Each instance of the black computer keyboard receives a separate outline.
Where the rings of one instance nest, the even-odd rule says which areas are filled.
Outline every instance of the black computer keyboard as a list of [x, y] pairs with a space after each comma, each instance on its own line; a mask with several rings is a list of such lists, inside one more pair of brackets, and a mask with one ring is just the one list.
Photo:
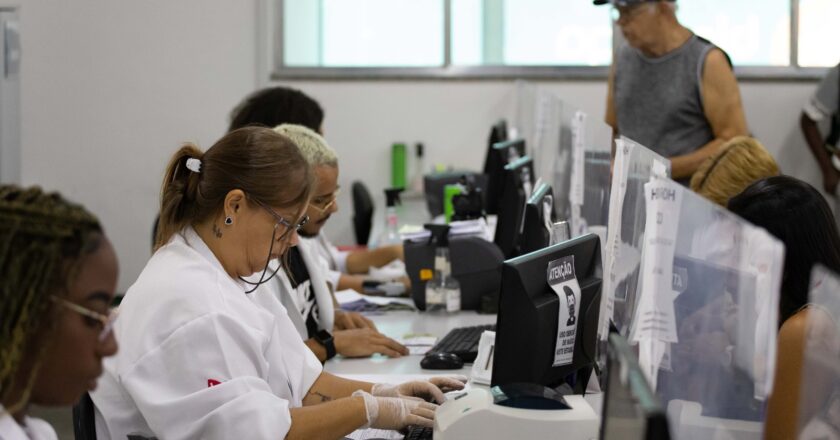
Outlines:
[[413, 425], [408, 427], [408, 431], [402, 440], [431, 440], [433, 437], [433, 428], [428, 427], [424, 427]]
[[438, 342], [435, 346], [431, 348], [430, 353], [441, 352], [453, 353], [460, 357], [466, 363], [473, 363], [477, 355], [479, 342], [482, 333], [486, 330], [495, 331], [495, 324], [485, 325], [456, 328], [452, 330]]

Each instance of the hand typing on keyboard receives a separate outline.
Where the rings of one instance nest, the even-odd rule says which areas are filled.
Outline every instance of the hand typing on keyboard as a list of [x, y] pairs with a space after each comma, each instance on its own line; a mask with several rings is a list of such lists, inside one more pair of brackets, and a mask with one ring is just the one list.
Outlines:
[[444, 392], [463, 389], [466, 382], [467, 378], [463, 376], [452, 376], [448, 377], [442, 376], [432, 378], [428, 381], [412, 381], [396, 385], [379, 383], [374, 385], [371, 392], [374, 396], [393, 397], [416, 398], [422, 399], [431, 402], [443, 403], [445, 401]]

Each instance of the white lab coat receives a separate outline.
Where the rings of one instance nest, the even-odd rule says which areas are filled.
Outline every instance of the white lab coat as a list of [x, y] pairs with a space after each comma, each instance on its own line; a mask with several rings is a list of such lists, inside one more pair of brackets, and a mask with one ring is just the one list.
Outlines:
[[125, 439], [128, 433], [163, 439], [276, 439], [285, 437], [291, 425], [290, 408], [301, 407], [304, 396], [323, 370], [321, 364], [301, 340], [280, 302], [263, 299], [258, 305], [254, 300], [259, 293], [245, 294], [246, 286], [228, 275], [210, 250], [192, 228], [187, 228], [154, 254], [122, 302], [114, 331], [121, 346], [118, 355], [104, 360], [105, 371], [91, 397], [96, 407], [96, 426], [99, 439]]
[[17, 423], [10, 414], [5, 412], [4, 408], [0, 405], [0, 440], [57, 440], [57, 434], [48, 423], [40, 419], [29, 417], [24, 418], [24, 427]]
[[[298, 248], [308, 271], [318, 310], [318, 320], [319, 328], [333, 333], [335, 309], [332, 294], [325, 279], [328, 264], [321, 257], [316, 248], [317, 244], [310, 240], [300, 240]], [[300, 292], [293, 288], [289, 279], [281, 268], [273, 279], [261, 285], [257, 289], [255, 299], [258, 303], [268, 302], [279, 300], [288, 312], [288, 316], [303, 340], [309, 339], [304, 315], [301, 314], [303, 299]], [[255, 275], [248, 280], [255, 282], [260, 278]], [[277, 267], [276, 262], [272, 262], [270, 270], [272, 271]]]

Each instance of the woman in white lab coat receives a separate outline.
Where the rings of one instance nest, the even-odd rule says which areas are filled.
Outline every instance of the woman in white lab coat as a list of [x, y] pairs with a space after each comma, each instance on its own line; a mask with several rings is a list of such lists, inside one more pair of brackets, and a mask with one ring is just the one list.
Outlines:
[[[255, 301], [256, 287], [242, 278], [257, 279], [257, 285], [271, 279], [267, 262], [280, 257], [297, 242], [296, 230], [306, 221], [305, 212], [312, 185], [312, 174], [296, 146], [285, 137], [269, 129], [251, 127], [230, 132], [205, 153], [188, 144], [173, 157], [164, 179], [156, 252], [122, 302], [115, 334], [123, 340], [121, 353], [105, 363], [105, 371], [98, 390], [91, 395], [96, 407], [97, 434], [100, 439], [125, 439], [127, 435], [173, 439], [339, 438], [362, 426], [399, 430], [410, 424], [431, 425], [436, 405], [402, 396], [426, 397], [440, 402], [443, 398], [440, 388], [428, 382], [412, 382], [394, 386], [345, 380], [322, 371], [322, 366], [300, 338], [279, 301]], [[459, 387], [458, 381], [440, 381], [439, 385]]]
[[114, 293], [117, 277], [116, 255], [95, 217], [80, 206], [69, 203], [58, 195], [45, 193], [38, 188], [22, 188], [6, 185], [0, 187], [0, 440], [57, 439], [55, 431], [44, 421], [27, 416], [28, 405], [68, 406], [78, 401], [85, 392], [93, 389], [102, 370], [102, 358], [115, 354], [117, 346], [111, 331], [111, 319], [108, 312]]

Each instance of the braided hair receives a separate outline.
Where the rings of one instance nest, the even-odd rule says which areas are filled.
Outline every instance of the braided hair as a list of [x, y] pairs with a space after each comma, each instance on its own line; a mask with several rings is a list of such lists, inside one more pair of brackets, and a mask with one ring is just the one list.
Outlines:
[[[34, 358], [34, 366], [27, 372], [21, 401], [12, 406], [20, 408], [27, 400], [39, 366], [44, 347], [36, 347], [32, 345], [43, 331], [52, 331], [52, 321], [46, 318], [51, 308], [50, 296], [67, 290], [78, 274], [82, 256], [94, 252], [102, 241], [102, 229], [97, 219], [81, 206], [69, 202], [56, 193], [46, 193], [37, 187], [23, 188], [11, 185], [0, 185], [0, 402], [5, 402], [13, 388], [13, 383], [19, 375], [24, 360]], [[14, 412], [16, 408], [7, 407], [5, 411]], [[20, 389], [21, 384], [14, 384], [14, 389]]]

